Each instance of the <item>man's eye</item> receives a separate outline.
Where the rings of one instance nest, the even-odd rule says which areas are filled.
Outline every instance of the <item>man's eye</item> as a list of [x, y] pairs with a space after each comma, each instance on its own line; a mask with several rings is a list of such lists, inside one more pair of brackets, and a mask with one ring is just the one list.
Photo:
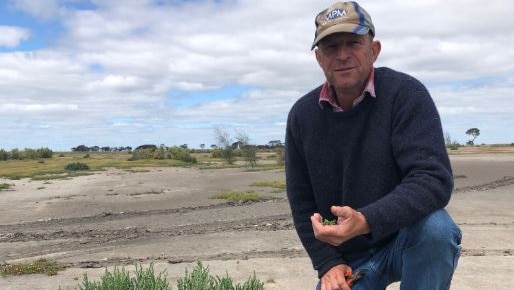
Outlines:
[[328, 45], [324, 45], [323, 48], [326, 51], [334, 51], [338, 49], [338, 45], [336, 44], [326, 44]]

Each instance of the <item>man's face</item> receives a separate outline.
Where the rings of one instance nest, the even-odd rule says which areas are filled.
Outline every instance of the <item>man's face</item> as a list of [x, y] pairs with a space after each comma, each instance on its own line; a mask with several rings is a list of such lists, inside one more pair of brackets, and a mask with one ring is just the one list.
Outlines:
[[320, 42], [316, 51], [316, 58], [325, 75], [327, 80], [337, 93], [341, 93], [358, 96], [362, 93], [374, 63], [377, 58], [380, 51], [380, 43], [377, 41], [373, 41], [369, 35], [358, 35], [351, 33], [336, 33], [323, 38]]

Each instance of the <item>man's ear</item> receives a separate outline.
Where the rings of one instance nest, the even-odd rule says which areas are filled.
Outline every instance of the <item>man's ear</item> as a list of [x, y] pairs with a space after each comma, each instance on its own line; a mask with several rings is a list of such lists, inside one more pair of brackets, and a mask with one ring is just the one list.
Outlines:
[[381, 51], [381, 45], [380, 41], [376, 40], [374, 41], [373, 41], [371, 49], [372, 49], [373, 55], [373, 61], [374, 63], [377, 59]]
[[320, 67], [322, 67], [322, 62], [320, 54], [321, 53], [317, 47], [315, 50], [315, 53], [316, 59]]

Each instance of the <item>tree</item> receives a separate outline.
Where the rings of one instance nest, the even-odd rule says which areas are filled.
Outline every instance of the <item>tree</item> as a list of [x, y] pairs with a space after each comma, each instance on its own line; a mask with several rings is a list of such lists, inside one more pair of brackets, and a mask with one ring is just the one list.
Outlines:
[[468, 141], [468, 145], [474, 145], [474, 141], [480, 134], [480, 130], [477, 128], [471, 128], [466, 131], [466, 134], [471, 136], [472, 138], [472, 139]]
[[233, 164], [235, 158], [234, 153], [234, 151], [231, 145], [231, 137], [230, 135], [224, 128], [220, 127], [215, 127], [215, 139], [217, 140], [218, 146], [222, 151], [222, 155], [225, 160], [226, 160], [228, 164]]
[[80, 152], [85, 152], [89, 151], [89, 147], [88, 147], [85, 145], [80, 145], [71, 149], [73, 150], [71, 151]]
[[256, 158], [257, 149], [255, 145], [251, 145], [250, 142], [250, 138], [246, 132], [242, 131], [237, 131], [236, 139], [239, 144], [243, 156], [245, 160], [248, 164], [250, 166], [253, 168], [257, 165], [257, 156]]

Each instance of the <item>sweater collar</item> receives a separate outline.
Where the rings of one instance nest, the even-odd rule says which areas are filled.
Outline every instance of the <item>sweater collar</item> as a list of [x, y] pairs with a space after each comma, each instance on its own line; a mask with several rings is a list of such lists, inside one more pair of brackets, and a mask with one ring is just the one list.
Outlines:
[[[327, 102], [331, 106], [334, 111], [338, 111], [340, 112], [344, 110], [337, 104], [334, 91], [329, 83], [326, 81], [323, 85], [320, 94], [318, 103], [322, 109], [323, 107], [323, 102]], [[364, 98], [367, 92], [372, 97], [376, 98], [375, 89], [375, 71], [374, 66], [371, 71], [365, 88], [360, 96], [353, 101], [353, 107], [357, 106]]]

